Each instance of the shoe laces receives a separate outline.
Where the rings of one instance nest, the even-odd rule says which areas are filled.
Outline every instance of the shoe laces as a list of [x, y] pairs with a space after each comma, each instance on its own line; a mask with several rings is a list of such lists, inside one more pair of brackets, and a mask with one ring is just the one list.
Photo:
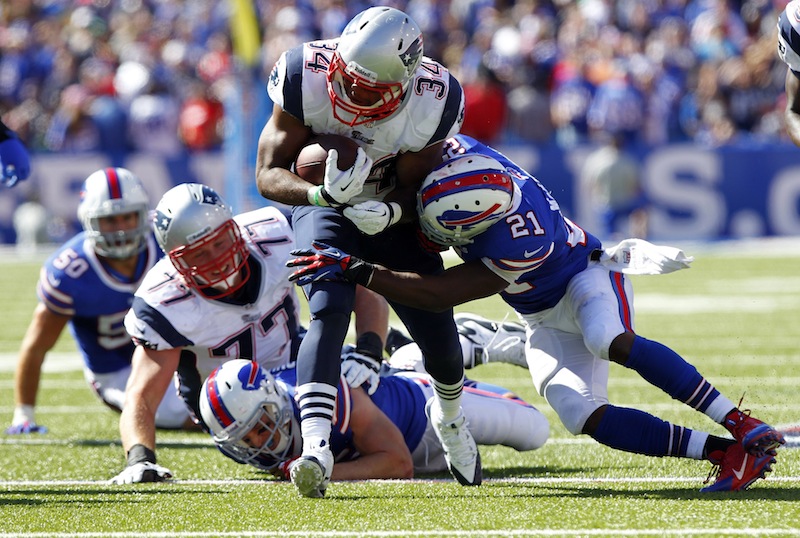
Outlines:
[[[498, 323], [493, 324], [497, 327], [492, 337], [487, 343], [484, 348], [484, 358], [485, 362], [489, 362], [489, 351], [496, 351], [505, 352], [521, 342], [522, 338], [513, 334], [504, 327], [507, 318], [509, 314], [507, 312], [503, 319]], [[502, 339], [499, 339], [501, 332], [504, 333]]]
[[439, 431], [442, 435], [444, 441], [446, 438], [445, 446], [447, 454], [451, 461], [467, 464], [476, 458], [477, 448], [471, 438], [467, 433], [467, 425], [466, 418], [462, 413], [456, 419], [450, 422], [442, 422]]

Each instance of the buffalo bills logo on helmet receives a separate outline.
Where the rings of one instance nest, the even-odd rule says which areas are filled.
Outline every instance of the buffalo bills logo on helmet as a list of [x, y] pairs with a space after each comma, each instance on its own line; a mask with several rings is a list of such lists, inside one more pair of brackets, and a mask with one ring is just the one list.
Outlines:
[[263, 371], [256, 362], [251, 361], [251, 362], [240, 369], [237, 376], [242, 385], [245, 390], [257, 390], [266, 378], [266, 377]]
[[494, 204], [490, 207], [483, 211], [448, 210], [444, 212], [437, 219], [441, 225], [450, 228], [460, 227], [464, 229], [468, 229], [473, 225], [493, 216], [493, 214], [501, 208], [501, 204]]

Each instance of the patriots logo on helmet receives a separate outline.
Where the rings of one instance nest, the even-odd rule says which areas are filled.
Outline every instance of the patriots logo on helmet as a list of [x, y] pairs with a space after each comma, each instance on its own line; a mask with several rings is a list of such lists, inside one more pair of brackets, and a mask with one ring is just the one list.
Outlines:
[[172, 220], [172, 218], [161, 211], [155, 209], [155, 215], [154, 224], [157, 229], [165, 232], [168, 230]]
[[415, 65], [417, 65], [418, 60], [422, 53], [423, 48], [422, 45], [422, 38], [420, 37], [415, 39], [405, 51], [400, 54], [400, 59], [406, 68], [407, 73], [410, 75], [412, 74], [411, 68]]
[[202, 198], [201, 202], [213, 205], [221, 205], [221, 199], [215, 191], [209, 187], [203, 184], [202, 189]]

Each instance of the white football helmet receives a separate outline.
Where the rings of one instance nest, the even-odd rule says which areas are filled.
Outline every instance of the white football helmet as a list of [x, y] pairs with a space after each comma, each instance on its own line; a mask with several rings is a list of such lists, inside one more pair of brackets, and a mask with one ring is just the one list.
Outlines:
[[400, 108], [409, 83], [421, 62], [423, 51], [423, 38], [418, 25], [406, 13], [390, 7], [372, 7], [356, 15], [345, 27], [328, 69], [328, 91], [333, 107], [333, 114], [340, 121], [352, 126], [380, 120], [389, 116]]
[[[270, 373], [259, 366], [257, 362], [241, 359], [227, 361], [212, 372], [202, 385], [199, 405], [202, 419], [220, 450], [237, 461], [249, 464], [269, 472], [289, 456], [294, 447], [292, 431], [296, 429], [293, 423], [293, 404], [287, 392]], [[242, 439], [252, 431], [260, 436], [268, 434], [260, 446], [252, 446]]]
[[249, 279], [250, 273], [247, 263], [249, 250], [233, 217], [232, 210], [213, 189], [203, 184], [185, 183], [172, 188], [162, 197], [155, 210], [154, 230], [157, 241], [188, 285], [207, 298], [218, 298], [228, 296], [239, 290]]
[[456, 246], [471, 243], [473, 237], [484, 231], [501, 218], [511, 209], [513, 202], [514, 185], [511, 177], [503, 165], [493, 158], [480, 154], [467, 154], [452, 158], [436, 168], [427, 176], [417, 195], [417, 209], [422, 230], [429, 239], [443, 246]]
[[[94, 172], [85, 179], [81, 191], [81, 199], [77, 213], [80, 221], [97, 254], [110, 258], [128, 258], [142, 251], [146, 245], [146, 235], [150, 229], [148, 196], [140, 179], [128, 170], [123, 168], [106, 168]], [[136, 213], [138, 217], [138, 225], [132, 229], [101, 232], [100, 219], [124, 214]]]

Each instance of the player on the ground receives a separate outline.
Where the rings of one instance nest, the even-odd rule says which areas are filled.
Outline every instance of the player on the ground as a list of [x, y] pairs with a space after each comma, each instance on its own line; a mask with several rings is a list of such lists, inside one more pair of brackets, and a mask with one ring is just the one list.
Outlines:
[[[176, 371], [181, 395], [195, 416], [199, 416], [198, 398], [203, 380], [212, 370], [227, 360], [241, 358], [255, 360], [267, 368], [283, 365], [295, 359], [300, 340], [299, 302], [294, 287], [286, 280], [289, 273], [284, 264], [295, 244], [292, 230], [285, 216], [276, 207], [268, 207], [234, 216], [230, 208], [212, 188], [200, 184], [181, 184], [166, 192], [155, 209], [154, 226], [157, 242], [166, 255], [146, 275], [125, 318], [125, 327], [136, 345], [120, 426], [123, 448], [127, 457], [127, 467], [111, 481], [116, 484], [166, 480], [172, 472], [156, 463], [154, 415], [160, 394], [169, 389]], [[379, 354], [389, 314], [381, 310], [382, 300], [357, 323], [362, 335], [375, 330]]]
[[[442, 257], [421, 247], [414, 207], [416, 192], [429, 171], [440, 162], [444, 140], [457, 132], [463, 120], [464, 100], [459, 83], [442, 65], [423, 55], [422, 35], [418, 25], [406, 14], [389, 7], [372, 7], [355, 16], [346, 27], [340, 38], [306, 43], [282, 54], [271, 74], [267, 89], [274, 104], [272, 115], [260, 135], [256, 182], [263, 197], [294, 206], [292, 216], [298, 246], [308, 248], [317, 239], [396, 269], [435, 275], [443, 270]], [[305, 288], [313, 320], [298, 353], [298, 378], [304, 451], [291, 470], [292, 480], [302, 495], [322, 497], [333, 467], [333, 456], [328, 446], [339, 372], [339, 356], [353, 304], [354, 286], [340, 282], [314, 282]], [[482, 481], [479, 454], [460, 409], [463, 368], [451, 309], [435, 314], [395, 303], [394, 309], [424, 353], [426, 370], [432, 375], [435, 394], [429, 412], [445, 448], [451, 472], [462, 485], [477, 485]], [[291, 172], [293, 161], [314, 134], [338, 134], [354, 139], [360, 147], [354, 167], [340, 173], [336, 151], [329, 152], [323, 185], [313, 185]]]
[[[498, 152], [468, 137], [458, 136], [450, 140], [445, 163], [429, 176], [419, 194], [420, 221], [427, 236], [444, 247], [453, 246], [464, 262], [436, 276], [397, 272], [365, 262], [337, 249], [323, 247], [289, 263], [300, 267], [292, 276], [300, 281], [345, 278], [403, 303], [436, 310], [499, 293], [527, 325], [527, 360], [534, 384], [572, 434], [586, 434], [612, 448], [653, 456], [672, 456], [708, 460], [720, 467], [717, 480], [702, 491], [743, 490], [771, 469], [778, 446], [784, 442], [782, 434], [738, 408], [672, 349], [634, 333], [632, 285], [623, 272], [666, 272], [685, 266], [688, 260], [677, 249], [661, 248], [639, 240], [626, 240], [615, 249], [602, 250], [600, 241], [563, 216], [556, 201], [540, 182]], [[607, 385], [610, 360], [633, 370], [653, 385], [704, 414], [731, 431], [733, 440], [674, 425], [640, 410], [613, 405], [608, 402]]]
[[0, 120], [0, 184], [12, 187], [20, 181], [27, 179], [30, 174], [30, 157], [27, 149], [14, 131], [9, 128]]
[[779, 17], [778, 24], [778, 53], [780, 57], [787, 65], [787, 70], [785, 80], [786, 106], [785, 111], [785, 119], [787, 134], [796, 145], [800, 146], [800, 0], [792, 0], [787, 5]]
[[[131, 358], [134, 347], [123, 325], [123, 319], [130, 306], [135, 291], [147, 271], [159, 259], [159, 252], [150, 232], [149, 199], [139, 178], [124, 168], [105, 168], [92, 173], [83, 184], [78, 215], [84, 230], [59, 248], [43, 265], [37, 287], [40, 302], [35, 309], [21, 346], [15, 376], [15, 409], [11, 427], [5, 433], [45, 433], [46, 427], [36, 424], [35, 407], [43, 361], [68, 324], [83, 359], [85, 378], [96, 395], [108, 406], [118, 411], [123, 408], [125, 387], [131, 370]], [[174, 391], [162, 391], [157, 402], [156, 426], [166, 428], [179, 428], [192, 425], [186, 407]]]
[[[343, 378], [339, 381], [336, 399], [336, 424], [332, 431], [331, 444], [336, 463], [330, 480], [347, 480], [411, 478], [418, 473], [447, 471], [443, 449], [425, 413], [425, 404], [433, 395], [429, 374], [404, 371], [381, 377], [377, 390], [369, 395], [362, 388], [349, 386]], [[202, 417], [219, 449], [234, 460], [252, 465], [282, 478], [289, 478], [287, 471], [292, 461], [300, 455], [302, 444], [299, 431], [299, 407], [295, 399], [296, 368], [290, 367], [266, 371], [252, 361], [234, 360], [226, 363], [212, 373], [203, 384], [200, 402]], [[478, 387], [465, 386], [462, 403], [471, 433], [477, 442], [484, 445], [500, 444], [522, 451], [538, 449], [549, 437], [549, 422], [537, 409], [518, 398], [508, 398]]]

